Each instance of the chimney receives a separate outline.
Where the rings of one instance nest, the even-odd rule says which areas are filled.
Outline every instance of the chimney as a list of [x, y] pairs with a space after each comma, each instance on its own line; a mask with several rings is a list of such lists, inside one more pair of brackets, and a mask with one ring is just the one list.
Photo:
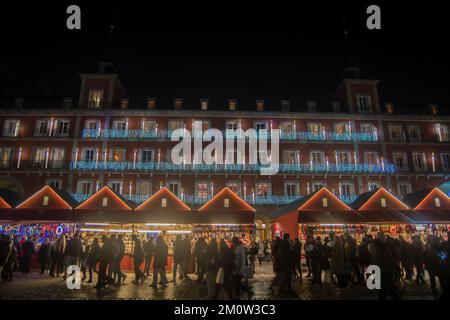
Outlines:
[[434, 116], [439, 114], [439, 110], [437, 104], [430, 104], [429, 107], [431, 115], [433, 115]]
[[21, 109], [23, 106], [24, 98], [20, 97], [19, 98], [15, 98], [14, 101], [14, 108], [19, 109]]
[[209, 106], [209, 99], [202, 99], [200, 100], [201, 110], [208, 110]]
[[121, 98], [120, 101], [120, 108], [123, 109], [128, 109], [129, 105], [129, 98]]
[[183, 98], [176, 98], [174, 101], [174, 109], [177, 110], [182, 110], [183, 108]]
[[386, 114], [391, 114], [395, 113], [394, 106], [392, 103], [386, 103], [385, 106], [385, 110]]
[[281, 109], [283, 112], [287, 112], [290, 111], [290, 100], [281, 100]]
[[152, 110], [155, 109], [156, 109], [156, 98], [147, 98], [147, 108]]
[[67, 97], [62, 100], [62, 105], [63, 109], [69, 109], [72, 107], [73, 99], [71, 97]]
[[237, 108], [237, 100], [235, 99], [228, 99], [228, 107], [230, 111], [235, 111]]
[[263, 112], [264, 110], [264, 100], [256, 100], [256, 110], [260, 112]]

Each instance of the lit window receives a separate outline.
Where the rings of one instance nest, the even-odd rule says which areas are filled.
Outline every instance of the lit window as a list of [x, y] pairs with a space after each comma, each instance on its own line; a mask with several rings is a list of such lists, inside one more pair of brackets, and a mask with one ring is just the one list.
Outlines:
[[371, 113], [371, 97], [368, 95], [358, 95], [357, 97], [357, 101], [358, 109], [359, 113]]
[[57, 120], [56, 123], [56, 127], [55, 136], [60, 136], [60, 137], [64, 136], [68, 136], [69, 132], [69, 127], [70, 121], [68, 120]]
[[256, 190], [257, 196], [262, 197], [266, 197], [271, 195], [271, 185], [270, 183], [262, 182], [256, 184]]
[[226, 198], [224, 200], [224, 208], [229, 208], [229, 200], [230, 199]]
[[441, 206], [440, 199], [436, 197], [434, 200], [435, 202], [435, 206], [438, 208], [442, 207]]
[[102, 107], [104, 91], [103, 89], [92, 89], [89, 91], [88, 106], [90, 108], [98, 108]]
[[48, 196], [44, 196], [43, 201], [43, 206], [48, 206], [49, 201], [49, 197]]
[[167, 206], [167, 198], [162, 198], [161, 202], [161, 206], [164, 208], [168, 207]]
[[206, 100], [201, 100], [201, 110], [208, 110], [208, 100], [204, 99]]
[[382, 208], [386, 208], [386, 199], [385, 198], [381, 198], [380, 200], [381, 206]]
[[229, 100], [228, 103], [229, 110], [232, 111], [236, 110], [236, 100]]
[[108, 198], [107, 197], [103, 197], [102, 200], [102, 205], [103, 207], [107, 207], [108, 203]]
[[322, 207], [327, 208], [328, 206], [328, 199], [326, 198], [322, 198]]
[[20, 124], [20, 120], [5, 120], [4, 125], [3, 132], [3, 136], [12, 137], [17, 137], [19, 133]]
[[262, 100], [258, 100], [257, 99], [256, 104], [257, 111], [261, 112], [264, 111], [264, 101]]

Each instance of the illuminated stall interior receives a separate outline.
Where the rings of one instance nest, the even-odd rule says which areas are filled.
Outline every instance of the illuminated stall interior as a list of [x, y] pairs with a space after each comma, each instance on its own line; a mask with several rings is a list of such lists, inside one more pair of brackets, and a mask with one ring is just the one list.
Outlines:
[[194, 232], [195, 237], [201, 236], [208, 239], [212, 237], [230, 239], [234, 236], [238, 236], [246, 242], [249, 242], [255, 239], [255, 226], [254, 221], [255, 209], [242, 199], [229, 188], [225, 187], [206, 203], [197, 210], [195, 219]]

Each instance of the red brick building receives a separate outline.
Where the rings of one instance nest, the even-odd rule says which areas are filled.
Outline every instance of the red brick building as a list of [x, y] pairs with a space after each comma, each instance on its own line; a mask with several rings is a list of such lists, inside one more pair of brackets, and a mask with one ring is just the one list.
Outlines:
[[[118, 74], [81, 74], [81, 86], [77, 105], [72, 98], [63, 99], [62, 105], [38, 109], [26, 108], [24, 99], [16, 99], [0, 112], [0, 188], [9, 189], [26, 198], [47, 184], [70, 193], [78, 200], [83, 200], [106, 184], [129, 200], [140, 203], [163, 187], [169, 189], [190, 206], [199, 207], [225, 186], [234, 191], [257, 209], [256, 217], [269, 217], [274, 206], [279, 207], [325, 186], [347, 204], [361, 193], [380, 185], [398, 196], [436, 186], [448, 180], [450, 171], [450, 117], [440, 115], [437, 105], [429, 105], [429, 115], [397, 114], [393, 103], [381, 104], [377, 88], [378, 80], [344, 79], [336, 91], [328, 112], [319, 112], [320, 108], [315, 101], [307, 101], [303, 112], [291, 111], [288, 99], [280, 102], [279, 111], [268, 111], [263, 100], [256, 100], [254, 111], [240, 110], [239, 101], [231, 99], [219, 110], [211, 110], [208, 99], [199, 100], [197, 110], [183, 109], [183, 99], [175, 99], [173, 106], [158, 104], [158, 100], [149, 98], [144, 106], [131, 106]], [[191, 129], [194, 120], [203, 122], [203, 128], [230, 129], [281, 129], [280, 152], [280, 169], [277, 175], [265, 176], [246, 163], [232, 167], [200, 165], [196, 167], [173, 165], [170, 158], [171, 148], [177, 143], [170, 141], [170, 133], [177, 128]]]

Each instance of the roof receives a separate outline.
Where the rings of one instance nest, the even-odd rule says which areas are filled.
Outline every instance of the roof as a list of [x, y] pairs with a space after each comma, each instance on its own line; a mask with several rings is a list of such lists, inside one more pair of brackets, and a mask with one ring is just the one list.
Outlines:
[[[113, 190], [107, 186], [105, 186], [90, 197], [77, 206], [75, 209], [80, 210], [130, 210], [134, 207], [133, 203], [128, 201], [121, 195], [117, 193]], [[115, 206], [112, 207], [110, 202], [105, 206], [104, 206], [98, 202], [100, 196], [104, 196], [102, 197], [108, 196], [112, 196], [115, 201]]]
[[272, 218], [275, 218], [291, 212], [294, 211], [298, 210], [301, 206], [314, 196], [319, 190], [316, 191], [308, 195], [293, 201], [286, 205], [280, 208], [272, 213]]
[[[77, 205], [77, 202], [67, 193], [62, 190], [55, 190], [50, 185], [46, 185], [21, 203], [15, 209], [72, 209], [74, 205]], [[47, 204], [44, 205], [43, 201], [45, 200], [45, 197], [47, 197]]]
[[[246, 202], [230, 189], [228, 187], [224, 187], [221, 191], [219, 191], [216, 195], [197, 210], [197, 211], [201, 212], [212, 211], [224, 211], [229, 212], [233, 211], [250, 212], [255, 212], [256, 210]], [[225, 207], [225, 199], [228, 199], [228, 207]]]
[[[136, 208], [135, 211], [144, 211], [142, 210], [151, 211], [168, 211], [166, 210], [175, 211], [173, 210], [180, 211], [191, 211], [191, 208], [185, 204], [173, 193], [168, 189], [168, 188], [164, 187], [150, 197]], [[165, 207], [162, 206], [162, 200], [166, 198]]]
[[[412, 208], [415, 210], [450, 210], [450, 198], [443, 192], [437, 188], [431, 188], [413, 193], [407, 195], [403, 198], [404, 202], [408, 204]], [[433, 196], [441, 200], [440, 203], [440, 207], [436, 207], [436, 204], [429, 197]]]
[[[351, 205], [352, 208], [359, 211], [367, 210], [372, 211], [376, 210], [381, 211], [411, 210], [406, 204], [405, 204], [385, 189], [386, 188], [381, 187], [373, 191], [361, 194]], [[384, 207], [382, 207], [382, 201], [374, 203], [373, 201], [379, 198], [384, 200]]]

